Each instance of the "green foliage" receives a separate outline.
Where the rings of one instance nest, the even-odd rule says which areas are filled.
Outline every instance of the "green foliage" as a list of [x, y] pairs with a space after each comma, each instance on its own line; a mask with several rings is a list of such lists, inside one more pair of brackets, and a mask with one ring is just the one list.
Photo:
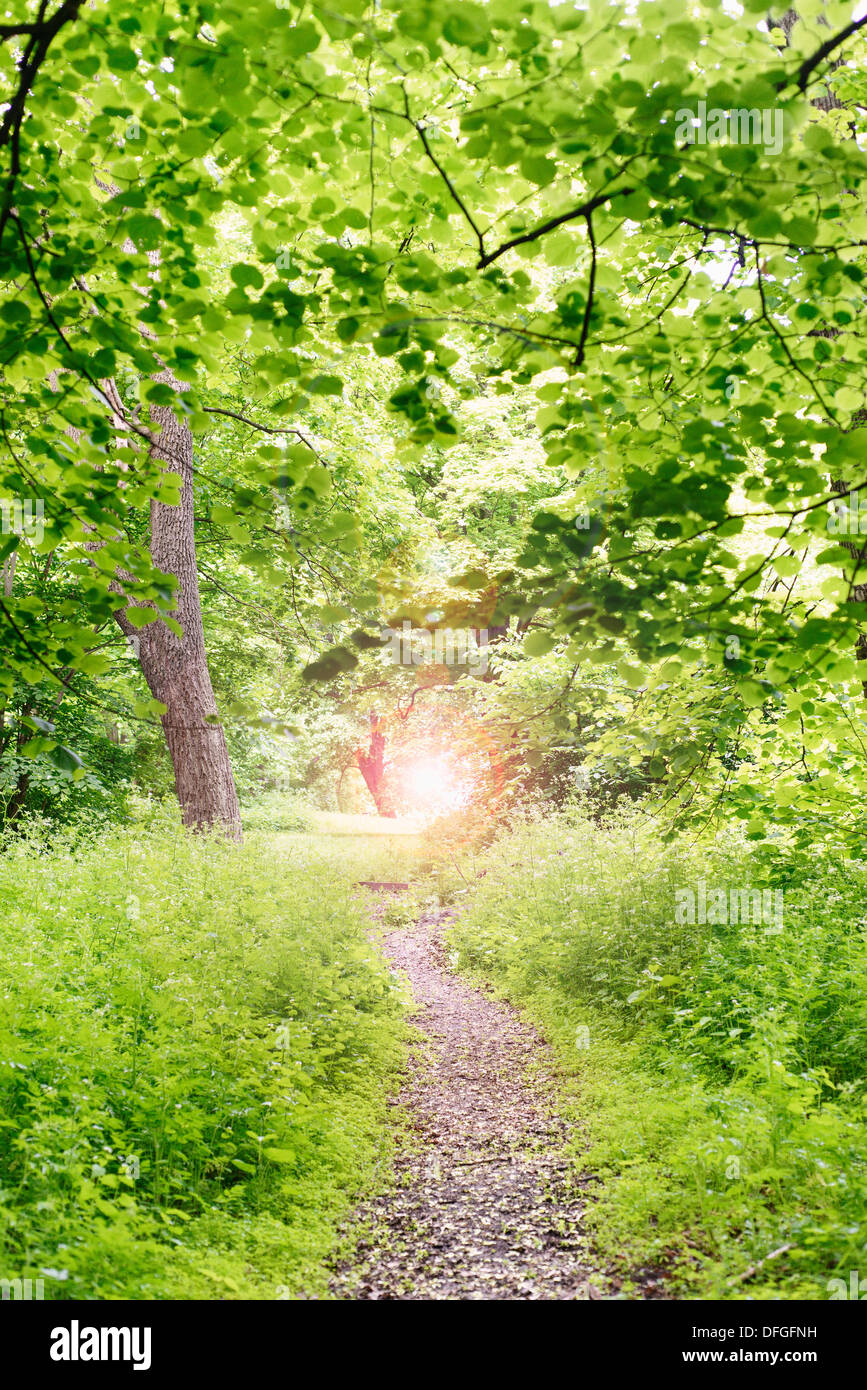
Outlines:
[[[88, 682], [77, 680], [72, 699], [62, 702], [52, 700], [44, 684], [30, 689], [23, 701], [18, 699], [0, 722], [0, 820], [7, 828], [34, 817], [62, 824], [85, 816], [91, 824], [124, 818], [127, 813], [130, 785], [136, 769], [137, 752], [129, 725], [104, 717], [89, 701]], [[41, 751], [44, 756], [34, 756], [34, 749]], [[51, 718], [43, 718], [40, 709]]]
[[248, 804], [242, 804], [242, 820], [245, 831], [306, 832], [313, 829], [310, 814], [304, 801], [297, 795], [276, 791], [263, 794]]
[[149, 828], [103, 835], [88, 845], [21, 839], [0, 856], [3, 980], [0, 1008], [0, 1221], [4, 1274], [45, 1278], [46, 1296], [60, 1298], [271, 1298], [323, 1291], [323, 1257], [335, 1240], [337, 1221], [359, 1186], [370, 1184], [383, 1149], [386, 1086], [400, 1055], [401, 1007], [391, 978], [364, 934], [368, 923], [339, 854], [301, 837], [272, 838], [251, 834], [244, 849], [188, 836], [159, 812]]
[[[452, 932], [462, 965], [497, 981], [512, 1000], [526, 1004], [553, 1038], [573, 1082], [581, 1161], [600, 1181], [588, 1216], [599, 1248], [615, 1267], [661, 1266], [687, 1296], [823, 1298], [828, 1279], [863, 1264], [867, 1190], [863, 1061], [867, 1039], [865, 996], [864, 862], [817, 861], [795, 851], [721, 836], [712, 843], [662, 843], [646, 816], [633, 808], [597, 826], [576, 814], [525, 826], [501, 841], [482, 862], [487, 871]], [[767, 935], [763, 924], [690, 925], [676, 922], [676, 891], [709, 884], [784, 890], [783, 931]]]
[[[565, 471], [594, 519], [585, 537], [575, 537], [575, 510], [563, 497], [519, 558], [515, 602], [542, 601], [581, 648], [604, 650], [614, 622], [643, 659], [690, 642], [714, 652], [733, 628], [747, 638], [754, 605], [764, 618], [741, 673], [795, 639], [805, 655], [826, 642], [825, 673], [853, 643], [849, 587], [835, 582], [846, 552], [826, 554], [824, 627], [795, 614], [796, 638], [760, 580], [784, 575], [822, 535], [828, 475], [850, 478], [860, 456], [863, 348], [853, 330], [863, 279], [861, 111], [860, 34], [829, 44], [851, 19], [845, 3], [804, 3], [787, 38], [715, 6], [669, 1], [662, 13], [594, 3], [587, 10], [458, 1], [445, 18], [421, 0], [339, 15], [258, 0], [204, 7], [179, 0], [166, 7], [101, 0], [83, 13], [72, 7], [47, 37], [33, 91], [23, 90], [22, 165], [11, 167], [0, 210], [4, 254], [2, 415], [11, 495], [46, 504], [44, 536], [17, 546], [49, 557], [87, 615], [51, 601], [51, 619], [16, 591], [5, 609], [8, 682], [92, 664], [91, 629], [111, 621], [118, 568], [128, 590], [170, 615], [173, 585], [154, 570], [140, 537], [152, 498], [170, 501], [171, 478], [140, 444], [149, 404], [172, 405], [202, 434], [239, 386], [227, 343], [239, 345], [245, 405], [263, 409], [266, 427], [291, 431], [247, 455], [223, 498], [208, 498], [213, 518], [239, 546], [269, 520], [274, 487], [287, 491], [296, 521], [336, 490], [331, 463], [284, 422], [315, 426], [360, 370], [380, 367], [398, 451], [412, 467], [431, 449], [445, 515], [456, 516], [454, 478], [441, 452], [483, 432], [499, 398], [536, 397], [535, 437], [517, 490], [538, 503], [544, 467]], [[500, 452], [490, 449], [472, 498], [494, 514], [487, 540], [514, 540], [501, 464], [528, 436], [528, 411]], [[683, 115], [700, 105], [768, 113], [780, 135], [698, 139]], [[760, 566], [732, 543], [750, 532], [749, 511], [769, 519]], [[316, 531], [350, 554], [372, 516], [334, 536], [320, 513]], [[125, 431], [117, 431], [100, 382], [121, 382]], [[827, 82], [842, 93], [845, 110], [812, 107], [813, 85]], [[1, 52], [9, 85], [23, 81], [14, 34]], [[182, 396], [151, 378], [158, 359], [190, 387]], [[81, 553], [85, 525], [105, 543], [95, 564]], [[142, 291], [159, 256], [161, 293]], [[462, 419], [461, 404], [482, 397], [482, 410]]]

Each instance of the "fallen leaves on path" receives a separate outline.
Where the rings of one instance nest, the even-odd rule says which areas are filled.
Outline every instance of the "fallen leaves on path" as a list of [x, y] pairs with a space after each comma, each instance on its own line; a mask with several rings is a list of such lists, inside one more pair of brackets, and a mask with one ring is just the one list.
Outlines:
[[332, 1286], [337, 1298], [360, 1300], [571, 1300], [603, 1297], [592, 1281], [581, 1233], [583, 1178], [565, 1154], [569, 1127], [556, 1108], [558, 1088], [551, 1051], [535, 1029], [506, 1004], [467, 984], [450, 970], [439, 936], [454, 912], [442, 909], [423, 913], [416, 923], [386, 933], [383, 952], [407, 978], [417, 1005], [413, 1021], [419, 1031], [403, 1088], [395, 1103], [404, 1108], [416, 1142], [398, 1157], [395, 1187], [364, 1206], [356, 1216], [361, 1234], [353, 1256], [337, 1269]]

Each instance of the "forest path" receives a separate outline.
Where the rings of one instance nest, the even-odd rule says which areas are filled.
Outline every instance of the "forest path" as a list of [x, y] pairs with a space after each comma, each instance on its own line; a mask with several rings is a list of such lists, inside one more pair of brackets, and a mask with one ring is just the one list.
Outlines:
[[559, 1092], [552, 1052], [534, 1028], [506, 1004], [463, 982], [449, 967], [441, 934], [456, 912], [443, 907], [423, 912], [416, 922], [385, 933], [381, 946], [386, 957], [407, 977], [415, 1002], [412, 1020], [418, 1030], [403, 1087], [395, 1103], [403, 1109], [415, 1142], [397, 1156], [395, 1186], [363, 1206], [355, 1217], [362, 1232], [352, 1256], [338, 1267], [331, 1288], [337, 1298], [359, 1300], [566, 1300], [603, 1297], [593, 1282], [581, 1234], [582, 1188], [587, 1182], [564, 1152], [570, 1129], [555, 1106]]

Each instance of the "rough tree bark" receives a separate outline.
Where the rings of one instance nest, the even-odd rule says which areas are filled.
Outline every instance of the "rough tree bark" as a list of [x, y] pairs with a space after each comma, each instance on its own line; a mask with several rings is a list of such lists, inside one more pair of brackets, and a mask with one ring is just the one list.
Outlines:
[[[179, 421], [170, 407], [151, 407], [152, 424], [161, 431], [150, 454], [182, 478], [181, 506], [168, 506], [152, 500], [150, 554], [155, 566], [178, 580], [176, 617], [184, 632], [180, 639], [160, 620], [138, 629], [129, 622], [129, 607], [115, 614], [123, 633], [136, 639], [141, 668], [151, 694], [168, 708], [161, 719], [174, 770], [176, 789], [184, 824], [196, 830], [219, 825], [237, 842], [242, 838], [239, 804], [223, 728], [219, 723], [206, 654], [199, 590], [195, 540], [193, 440], [189, 426]], [[184, 389], [167, 370], [154, 377], [179, 392]]]
[[[180, 639], [160, 620], [139, 629], [130, 624], [127, 608], [116, 612], [115, 617], [125, 635], [135, 640], [142, 672], [152, 696], [167, 707], [161, 720], [175, 776], [175, 787], [185, 825], [195, 829], [221, 826], [230, 838], [240, 843], [242, 836], [239, 804], [223, 728], [219, 724], [206, 653], [199, 589], [195, 537], [193, 438], [189, 427], [177, 419], [171, 407], [150, 406], [150, 419], [157, 435], [149, 454], [182, 478], [181, 502], [177, 508], [151, 502], [149, 550], [154, 566], [178, 580], [176, 616], [184, 634]], [[129, 428], [115, 381], [102, 382], [118, 430]], [[165, 367], [152, 378], [180, 394], [185, 388]], [[154, 276], [158, 273], [159, 251], [147, 252]], [[96, 178], [97, 186], [116, 197], [118, 188]], [[134, 243], [127, 238], [123, 250], [134, 253]], [[151, 332], [141, 324], [143, 337], [152, 338]]]

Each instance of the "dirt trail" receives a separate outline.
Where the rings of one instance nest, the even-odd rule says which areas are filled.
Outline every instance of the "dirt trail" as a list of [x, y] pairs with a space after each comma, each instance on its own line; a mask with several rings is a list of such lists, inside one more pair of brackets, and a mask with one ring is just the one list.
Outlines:
[[537, 1032], [510, 1007], [467, 985], [449, 969], [440, 933], [455, 913], [441, 909], [424, 913], [415, 924], [389, 932], [382, 943], [385, 954], [407, 977], [418, 1005], [413, 1020], [420, 1032], [397, 1104], [404, 1107], [419, 1147], [398, 1158], [396, 1187], [362, 1208], [357, 1217], [365, 1231], [352, 1258], [336, 1270], [332, 1288], [338, 1298], [360, 1300], [565, 1300], [601, 1297], [601, 1278], [594, 1286], [581, 1238], [583, 1178], [562, 1155], [569, 1129], [551, 1102], [558, 1092], [552, 1054]]

